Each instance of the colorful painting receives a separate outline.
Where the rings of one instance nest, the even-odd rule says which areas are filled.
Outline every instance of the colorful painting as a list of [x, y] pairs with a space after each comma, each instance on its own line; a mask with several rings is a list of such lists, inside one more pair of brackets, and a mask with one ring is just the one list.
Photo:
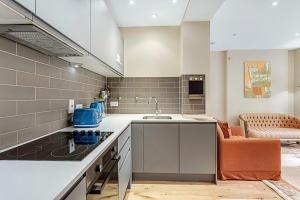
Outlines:
[[244, 63], [245, 75], [244, 79], [245, 83], [244, 94], [245, 98], [270, 98], [271, 96], [271, 66], [269, 62], [263, 61], [248, 61]]

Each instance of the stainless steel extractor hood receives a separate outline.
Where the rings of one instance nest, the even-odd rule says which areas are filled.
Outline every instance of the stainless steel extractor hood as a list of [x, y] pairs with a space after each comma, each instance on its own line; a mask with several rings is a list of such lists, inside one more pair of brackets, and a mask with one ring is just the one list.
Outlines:
[[66, 44], [63, 41], [59, 40], [45, 31], [32, 24], [0, 24], [0, 35], [12, 40], [30, 47], [48, 55], [62, 57], [79, 56], [83, 56], [83, 53], [80, 52]]

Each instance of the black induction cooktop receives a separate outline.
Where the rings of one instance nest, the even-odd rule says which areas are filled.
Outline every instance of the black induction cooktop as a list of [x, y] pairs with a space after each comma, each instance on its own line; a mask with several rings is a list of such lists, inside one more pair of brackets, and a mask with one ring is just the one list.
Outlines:
[[96, 131], [88, 130], [90, 131], [81, 130], [83, 131], [65, 132], [58, 132], [34, 141], [28, 143], [9, 150], [4, 152], [0, 153], [0, 160], [33, 160], [40, 161], [44, 160], [55, 161], [79, 161], [83, 159], [99, 145], [109, 137], [113, 132], [104, 132]]

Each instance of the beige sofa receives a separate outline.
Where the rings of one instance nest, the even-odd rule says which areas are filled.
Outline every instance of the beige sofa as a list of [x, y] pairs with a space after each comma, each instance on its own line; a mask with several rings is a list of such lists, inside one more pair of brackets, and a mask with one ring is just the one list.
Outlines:
[[239, 116], [241, 126], [243, 126], [248, 137], [263, 138], [270, 138], [279, 139], [285, 141], [295, 141], [300, 142], [300, 119], [296, 117], [284, 114], [270, 113], [246, 113]]

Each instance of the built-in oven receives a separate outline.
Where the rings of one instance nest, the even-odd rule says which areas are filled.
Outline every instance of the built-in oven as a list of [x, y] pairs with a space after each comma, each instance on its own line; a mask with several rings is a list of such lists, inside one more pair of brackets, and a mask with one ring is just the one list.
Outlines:
[[189, 99], [200, 99], [204, 97], [205, 91], [205, 76], [203, 75], [194, 75], [189, 77], [188, 85]]
[[120, 159], [118, 156], [117, 144], [114, 144], [105, 154], [105, 155], [98, 159], [86, 173], [87, 187], [87, 200], [119, 200], [119, 195], [118, 172], [118, 163]]

